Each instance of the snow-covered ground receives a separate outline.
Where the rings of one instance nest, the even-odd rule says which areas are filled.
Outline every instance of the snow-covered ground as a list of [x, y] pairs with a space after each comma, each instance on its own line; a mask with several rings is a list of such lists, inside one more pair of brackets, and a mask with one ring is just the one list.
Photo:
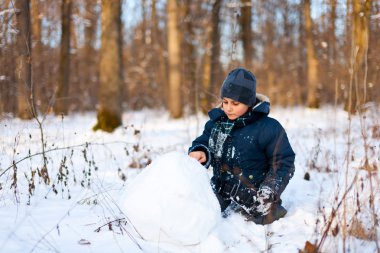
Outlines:
[[[195, 198], [187, 197], [190, 202], [179, 202], [179, 194], [170, 194], [171, 190], [161, 193], [153, 192], [155, 187], [140, 185], [137, 189], [146, 195], [149, 191], [161, 201], [153, 201], [151, 206], [145, 198], [135, 205], [145, 209], [151, 208], [150, 213], [180, 210], [181, 206], [195, 211], [178, 214], [171, 212], [163, 221], [172, 223], [171, 228], [178, 236], [176, 242], [160, 238], [152, 241], [144, 240], [130, 220], [125, 219], [126, 191], [149, 163], [164, 172], [155, 174], [168, 189], [178, 190], [183, 184], [190, 188], [179, 167], [177, 175], [166, 169], [158, 160], [173, 151], [185, 154], [192, 140], [202, 131], [207, 116], [191, 116], [178, 120], [170, 119], [166, 112], [146, 110], [137, 112], [126, 112], [123, 116], [123, 125], [112, 134], [91, 130], [96, 120], [96, 113], [76, 114], [65, 117], [48, 116], [43, 122], [44, 147], [46, 158], [47, 176], [42, 153], [41, 131], [35, 120], [27, 121], [6, 117], [0, 119], [0, 253], [25, 252], [184, 252], [214, 253], [230, 252], [296, 252], [304, 248], [306, 241], [317, 244], [323, 239], [321, 252], [378, 252], [378, 224], [380, 196], [378, 169], [380, 164], [380, 112], [375, 108], [367, 111], [365, 117], [354, 116], [350, 121], [345, 111], [331, 107], [314, 110], [299, 108], [274, 108], [269, 114], [280, 121], [285, 128], [296, 155], [296, 172], [282, 196], [283, 204], [288, 210], [286, 217], [269, 225], [263, 226], [248, 222], [240, 214], [234, 213], [226, 218], [214, 219], [211, 209], [205, 216], [210, 217], [210, 225], [202, 217], [202, 209], [197, 207]], [[181, 226], [177, 223], [186, 221], [192, 214], [200, 219], [199, 226]], [[199, 188], [189, 190], [199, 195], [204, 191], [201, 174], [194, 183]], [[181, 165], [181, 161], [168, 164], [171, 169]], [[195, 238], [201, 242], [189, 245], [186, 238], [190, 241]], [[152, 230], [161, 221], [152, 220]], [[200, 195], [203, 208], [207, 198]], [[183, 167], [192, 166], [191, 161], [184, 163]], [[310, 180], [305, 180], [305, 174], [309, 176]], [[186, 196], [186, 192], [181, 192], [180, 196]], [[205, 175], [212, 176], [209, 170]], [[326, 230], [327, 237], [322, 236]]]

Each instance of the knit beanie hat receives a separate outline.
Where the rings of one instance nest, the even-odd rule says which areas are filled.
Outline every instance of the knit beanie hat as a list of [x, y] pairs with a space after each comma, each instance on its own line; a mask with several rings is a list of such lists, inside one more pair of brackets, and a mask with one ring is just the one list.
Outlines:
[[224, 81], [221, 88], [221, 98], [229, 98], [244, 104], [248, 106], [253, 106], [256, 100], [256, 77], [249, 71], [243, 68], [236, 68], [230, 72]]

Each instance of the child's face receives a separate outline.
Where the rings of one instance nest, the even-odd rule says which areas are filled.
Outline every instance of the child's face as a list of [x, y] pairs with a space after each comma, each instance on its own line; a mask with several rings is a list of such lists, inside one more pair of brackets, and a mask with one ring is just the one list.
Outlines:
[[223, 98], [222, 105], [222, 107], [228, 118], [228, 119], [233, 120], [234, 120], [246, 113], [249, 107], [246, 105], [234, 100], [227, 98]]

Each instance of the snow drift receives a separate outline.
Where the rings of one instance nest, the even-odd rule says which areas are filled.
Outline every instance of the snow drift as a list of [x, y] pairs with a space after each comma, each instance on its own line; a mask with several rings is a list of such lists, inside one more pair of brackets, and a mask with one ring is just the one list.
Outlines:
[[125, 214], [137, 231], [145, 240], [186, 245], [193, 245], [204, 241], [217, 224], [221, 216], [219, 204], [211, 188], [208, 175], [206, 169], [195, 160], [187, 155], [179, 152], [172, 152], [164, 155], [155, 160], [140, 173], [132, 182], [128, 184], [122, 197], [122, 208]]

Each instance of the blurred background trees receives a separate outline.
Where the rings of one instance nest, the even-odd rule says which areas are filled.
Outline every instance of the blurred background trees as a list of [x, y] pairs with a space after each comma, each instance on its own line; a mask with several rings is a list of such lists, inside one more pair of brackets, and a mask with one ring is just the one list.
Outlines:
[[122, 36], [121, 9], [121, 0], [106, 0], [101, 2], [101, 41], [99, 65], [99, 79], [98, 98], [97, 119], [97, 123], [93, 130], [101, 129], [102, 130], [111, 132], [122, 123], [122, 110], [121, 103], [122, 99], [123, 81]]
[[13, 67], [15, 80], [14, 86], [16, 97], [13, 98], [17, 101], [17, 116], [24, 119], [30, 119], [33, 115], [31, 108], [33, 93], [34, 95], [31, 79], [31, 48], [30, 15], [29, 4], [27, 0], [19, 0], [14, 3], [15, 15], [15, 29], [17, 29], [17, 33], [15, 37], [15, 44], [13, 48], [14, 58], [15, 62]]
[[[106, 5], [119, 1], [64, 0], [54, 1], [32, 0], [2, 0], [0, 4], [0, 113], [8, 113], [23, 118], [31, 118], [34, 112], [64, 114], [79, 111], [109, 110], [120, 116], [122, 110], [137, 110], [143, 108], [166, 108], [174, 118], [200, 111], [205, 112], [217, 103], [219, 98], [219, 88], [226, 74], [234, 67], [242, 66], [251, 69], [258, 79], [258, 92], [266, 94], [274, 105], [318, 107], [325, 104], [340, 104], [353, 113], [369, 102], [380, 103], [380, 2], [367, 0], [232, 0], [209, 1], [201, 0], [150, 0], [120, 1], [118, 12], [106, 16]], [[105, 37], [110, 37], [121, 43], [107, 44]], [[103, 29], [104, 24], [115, 20], [116, 24]]]

